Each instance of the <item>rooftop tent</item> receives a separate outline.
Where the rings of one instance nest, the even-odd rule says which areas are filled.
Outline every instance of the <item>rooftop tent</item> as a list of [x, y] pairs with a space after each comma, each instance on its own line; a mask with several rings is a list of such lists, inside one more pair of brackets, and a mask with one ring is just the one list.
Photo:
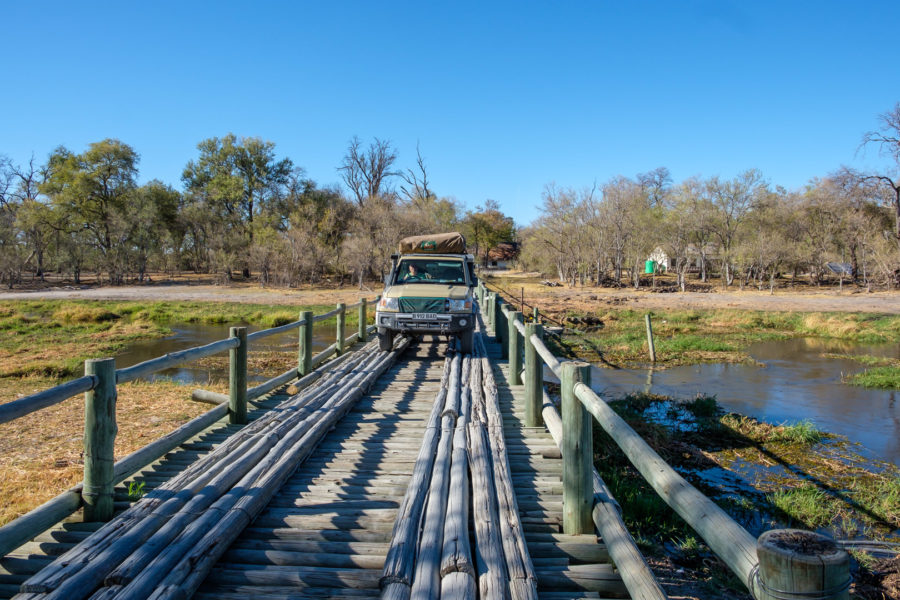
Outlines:
[[399, 253], [403, 254], [414, 253], [431, 253], [462, 254], [466, 253], [466, 242], [464, 236], [458, 232], [445, 233], [416, 236], [412, 236], [402, 239], [399, 243]]

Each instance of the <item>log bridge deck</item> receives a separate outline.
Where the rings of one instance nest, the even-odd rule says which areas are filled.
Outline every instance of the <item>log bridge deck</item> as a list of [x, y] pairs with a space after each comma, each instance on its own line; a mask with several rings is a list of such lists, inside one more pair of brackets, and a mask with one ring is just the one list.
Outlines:
[[[195, 542], [179, 546], [179, 541], [202, 514], [186, 509], [156, 522], [158, 532], [177, 520], [181, 527], [162, 542], [146, 534], [131, 555], [104, 546], [104, 533], [115, 527], [81, 521], [79, 512], [0, 559], [0, 599], [195, 597], [203, 599], [256, 598], [529, 598], [562, 599], [631, 597], [602, 540], [596, 534], [563, 535], [563, 482], [559, 447], [545, 427], [524, 427], [524, 386], [508, 385], [508, 362], [500, 359], [501, 346], [484, 334], [479, 348], [488, 360], [453, 358], [446, 342], [427, 339], [391, 354], [397, 355], [284, 476], [273, 496], [254, 515], [229, 522], [232, 514], [224, 509], [203, 526], [201, 545], [216, 525], [222, 531], [193, 556]], [[116, 521], [124, 523], [119, 540], [128, 537], [130, 522], [120, 520], [156, 496], [165, 501], [166, 484], [190, 480], [192, 466], [239, 436], [293, 396], [288, 385], [252, 404], [247, 425], [230, 425], [222, 420], [116, 487]], [[479, 390], [465, 390], [479, 364], [488, 365], [497, 389], [495, 395]], [[463, 386], [462, 404], [449, 409], [439, 405], [456, 386]], [[465, 469], [465, 445], [459, 447], [458, 429], [468, 422], [469, 470]], [[123, 564], [156, 543], [155, 553], [128, 570]], [[177, 550], [169, 562], [159, 562], [163, 544]], [[143, 486], [143, 500], [129, 500], [129, 487]], [[485, 455], [473, 454], [473, 436], [481, 439]], [[88, 578], [84, 572], [106, 561], [107, 566]], [[493, 503], [482, 493], [485, 487], [497, 490]], [[398, 541], [407, 523], [414, 538]], [[441, 475], [419, 477], [428, 466]], [[511, 486], [515, 496], [503, 498], [504, 485]], [[499, 450], [491, 435], [502, 429]], [[453, 539], [453, 526], [462, 527], [463, 536]], [[484, 437], [473, 426], [481, 415]], [[245, 457], [257, 450], [248, 444], [242, 451]], [[433, 450], [422, 451], [431, 434]], [[491, 417], [491, 400], [501, 412]], [[456, 461], [460, 448], [464, 458], [461, 468]]]

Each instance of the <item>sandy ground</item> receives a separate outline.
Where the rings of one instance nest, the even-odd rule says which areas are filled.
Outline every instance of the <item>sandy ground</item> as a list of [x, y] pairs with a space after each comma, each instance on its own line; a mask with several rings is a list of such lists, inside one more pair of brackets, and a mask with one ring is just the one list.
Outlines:
[[[900, 314], [900, 292], [867, 292], [849, 288], [842, 293], [836, 290], [795, 292], [778, 290], [775, 294], [753, 291], [730, 291], [655, 293], [645, 290], [597, 288], [593, 287], [573, 288], [528, 285], [525, 290], [525, 302], [555, 312], [567, 309], [582, 311], [601, 310], [606, 307], [631, 308], [639, 310], [672, 308], [719, 309], [723, 308], [777, 311], [826, 312], [832, 311]], [[373, 299], [381, 289], [358, 290], [355, 286], [338, 289], [299, 289], [265, 288], [250, 284], [219, 285], [197, 284], [151, 284], [136, 286], [101, 287], [66, 287], [0, 292], [0, 300], [65, 299], [182, 301], [210, 301], [293, 305], [313, 304], [353, 303], [362, 298]], [[505, 280], [504, 291], [518, 299], [522, 289], [513, 281]], [[495, 282], [488, 280], [489, 287]]]

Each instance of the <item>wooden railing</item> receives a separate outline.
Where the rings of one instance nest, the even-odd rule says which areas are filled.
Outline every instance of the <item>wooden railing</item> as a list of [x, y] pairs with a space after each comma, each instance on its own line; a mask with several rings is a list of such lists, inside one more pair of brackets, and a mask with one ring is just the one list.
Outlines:
[[[112, 518], [114, 508], [112, 487], [226, 416], [232, 424], [244, 424], [247, 420], [247, 403], [299, 377], [297, 388], [304, 388], [320, 376], [314, 369], [333, 356], [342, 356], [348, 344], [367, 340], [375, 326], [367, 326], [367, 299], [351, 305], [338, 304], [336, 309], [319, 316], [304, 310], [297, 321], [247, 335], [246, 327], [232, 327], [228, 338], [205, 345], [167, 354], [117, 371], [114, 358], [92, 359], [85, 361], [85, 376], [0, 406], [0, 425], [64, 401], [80, 393], [85, 393], [84, 465], [84, 482], [0, 528], [0, 558], [84, 506], [85, 521], [106, 521]], [[159, 371], [226, 351], [229, 351], [229, 391], [227, 395], [201, 390], [193, 391], [193, 398], [218, 405], [159, 439], [116, 462], [114, 458], [116, 389], [118, 384], [148, 376]], [[298, 366], [252, 388], [247, 388], [247, 355], [250, 342], [298, 329]], [[312, 351], [312, 325], [336, 316], [335, 342], [313, 357]], [[345, 337], [346, 311], [358, 308], [359, 328], [351, 335]]]
[[[510, 309], [499, 294], [489, 291], [480, 281], [476, 291], [487, 325], [501, 343], [504, 356], [509, 358], [509, 383], [525, 387], [525, 427], [546, 426], [560, 446], [563, 463], [563, 525], [565, 534], [587, 533], [593, 522], [609, 547], [610, 554], [633, 598], [665, 597], [664, 593], [648, 583], [646, 564], [640, 555], [635, 557], [630, 534], [625, 530], [618, 507], [593, 465], [591, 422], [592, 416], [661, 498], [698, 533], [711, 549], [747, 587], [755, 598], [847, 598], [850, 582], [848, 555], [829, 538], [813, 532], [794, 530], [774, 530], [765, 533], [757, 540], [722, 509], [678, 474], [621, 418], [590, 387], [590, 364], [557, 358], [543, 343], [543, 327], [539, 322], [524, 323], [522, 313]], [[545, 363], [560, 380], [560, 417], [543, 388], [543, 367]]]

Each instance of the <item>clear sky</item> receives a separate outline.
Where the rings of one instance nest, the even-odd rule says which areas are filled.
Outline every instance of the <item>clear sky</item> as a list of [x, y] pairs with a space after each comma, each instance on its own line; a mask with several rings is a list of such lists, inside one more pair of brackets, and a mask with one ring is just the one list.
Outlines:
[[746, 168], [759, 168], [771, 183], [794, 189], [845, 164], [862, 167], [886, 164], [875, 152], [856, 154], [861, 135], [877, 125], [877, 116], [900, 102], [900, 47], [896, 32], [900, 11], [899, 1], [778, 1], [410, 2], [368, 1], [352, 2], [54, 2], [0, 1], [0, 58], [3, 85], [0, 94], [0, 152], [20, 163], [33, 155], [41, 162], [59, 144], [81, 153], [90, 142], [113, 136], [133, 146], [141, 156], [141, 182], [156, 178], [180, 188], [180, 174], [201, 139], [230, 133], [266, 138], [322, 185], [340, 183], [337, 167], [351, 137], [388, 139], [398, 148], [400, 167], [413, 167], [418, 142], [436, 192], [472, 208], [492, 198], [522, 226], [536, 217], [546, 183], [577, 187], [667, 166], [676, 181], [694, 175], [731, 177]]

